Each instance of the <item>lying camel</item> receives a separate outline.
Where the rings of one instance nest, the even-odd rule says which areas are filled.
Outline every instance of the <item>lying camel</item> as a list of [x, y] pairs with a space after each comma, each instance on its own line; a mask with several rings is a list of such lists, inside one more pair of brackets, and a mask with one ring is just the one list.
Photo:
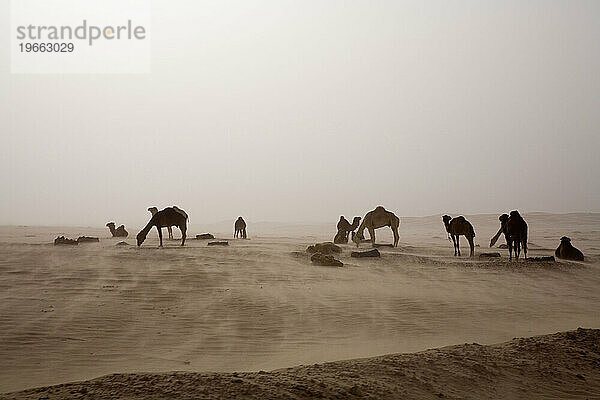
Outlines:
[[182, 236], [182, 241], [181, 246], [185, 244], [187, 225], [187, 218], [180, 211], [176, 211], [174, 207], [168, 207], [154, 214], [148, 223], [137, 235], [137, 242], [138, 248], [143, 243], [152, 227], [156, 227], [158, 231], [161, 248], [163, 246], [162, 239], [162, 227], [176, 226], [181, 230]]
[[388, 226], [392, 230], [394, 237], [394, 242], [393, 246], [396, 247], [399, 240], [399, 236], [398, 229], [400, 222], [399, 218], [392, 212], [386, 211], [382, 205], [367, 213], [363, 219], [363, 221], [359, 227], [356, 234], [352, 239], [358, 248], [361, 241], [364, 237], [363, 233], [366, 228], [369, 231], [372, 245], [375, 246], [375, 229]]
[[460, 216], [453, 218], [448, 215], [444, 215], [442, 218], [446, 229], [448, 233], [449, 239], [451, 236], [454, 246], [454, 256], [461, 256], [459, 245], [459, 236], [464, 235], [468, 241], [470, 246], [470, 257], [474, 257], [474, 245], [473, 238], [475, 237], [475, 233], [472, 224], [468, 221], [462, 216]]
[[339, 244], [343, 244], [348, 242], [348, 237], [349, 233], [352, 233], [354, 237], [354, 230], [358, 227], [360, 223], [361, 217], [354, 217], [352, 224], [347, 221], [344, 216], [341, 216], [339, 221], [337, 225], [337, 232], [334, 238], [334, 243]]
[[490, 242], [490, 248], [494, 245], [501, 234], [503, 233], [505, 237], [509, 251], [509, 259], [512, 260], [512, 251], [514, 246], [515, 255], [518, 260], [522, 244], [525, 257], [527, 260], [527, 245], [528, 227], [525, 221], [516, 210], [510, 212], [510, 215], [502, 214], [499, 218], [501, 226], [499, 230]]
[[247, 238], [246, 229], [247, 225], [242, 217], [241, 216], [235, 221], [234, 226], [234, 230], [235, 230], [234, 234], [234, 238], [237, 238], [241, 236], [241, 238], [245, 239]]
[[576, 248], [571, 244], [571, 239], [565, 236], [561, 237], [561, 242], [559, 246], [555, 251], [555, 255], [557, 258], [578, 261], [584, 261], [584, 256], [582, 252]]
[[124, 225], [120, 225], [119, 227], [115, 229], [115, 224], [114, 222], [110, 222], [105, 225], [109, 228], [109, 229], [113, 237], [127, 237], [128, 233], [125, 229]]
[[[188, 216], [186, 212], [176, 206], [173, 206], [173, 209], [178, 212], [185, 216], [186, 220], [188, 219]], [[167, 226], [168, 234], [168, 239], [171, 240], [173, 239], [172, 227], [171, 226]], [[151, 212], [152, 216], [154, 216], [158, 211], [157, 207], [152, 207], [148, 208], [148, 211]]]

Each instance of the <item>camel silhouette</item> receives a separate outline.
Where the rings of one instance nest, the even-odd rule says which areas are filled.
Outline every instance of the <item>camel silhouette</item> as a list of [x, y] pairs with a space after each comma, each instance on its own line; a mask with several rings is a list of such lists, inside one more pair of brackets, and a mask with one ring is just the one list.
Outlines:
[[[188, 216], [186, 212], [176, 206], [171, 207], [176, 211], [180, 213], [185, 216], [186, 219], [188, 219]], [[172, 227], [171, 226], [167, 226], [168, 234], [168, 239], [171, 240], [173, 239]], [[158, 211], [157, 207], [152, 207], [148, 208], [148, 211], [151, 212], [152, 216], [154, 216]]]
[[522, 246], [523, 248], [525, 259], [527, 259], [527, 246], [528, 226], [524, 219], [522, 218], [517, 210], [512, 210], [509, 215], [505, 214], [500, 215], [499, 219], [501, 224], [501, 226], [499, 230], [490, 242], [490, 248], [494, 245], [501, 234], [503, 233], [505, 237], [509, 251], [509, 259], [512, 260], [512, 252], [514, 247], [515, 256], [518, 260]]
[[163, 246], [162, 239], [162, 227], [176, 226], [181, 230], [182, 236], [182, 241], [181, 246], [185, 244], [187, 225], [187, 219], [185, 215], [171, 207], [168, 207], [154, 214], [148, 223], [137, 235], [137, 242], [138, 248], [143, 243], [152, 227], [156, 227], [158, 231], [161, 248]]
[[383, 206], [379, 206], [367, 213], [364, 218], [356, 233], [352, 239], [358, 248], [361, 241], [364, 237], [363, 233], [365, 229], [368, 229], [370, 236], [372, 245], [375, 246], [375, 229], [388, 226], [392, 230], [394, 237], [394, 242], [393, 246], [397, 247], [399, 236], [398, 229], [400, 222], [399, 218], [392, 212], [386, 211]]
[[352, 224], [347, 221], [344, 216], [340, 216], [340, 219], [337, 225], [337, 232], [334, 238], [334, 243], [339, 244], [343, 244], [348, 242], [348, 237], [350, 233], [354, 234], [354, 230], [358, 227], [360, 223], [361, 217], [354, 217]]
[[247, 238], [246, 229], [247, 225], [243, 218], [241, 216], [235, 221], [234, 226], [234, 238], [237, 238], [241, 236], [241, 238], [245, 239]]
[[565, 236], [561, 237], [561, 242], [559, 246], [555, 251], [555, 255], [557, 258], [578, 261], [584, 261], [584, 256], [582, 252], [571, 244], [571, 239]]
[[115, 229], [115, 224], [114, 222], [110, 222], [105, 225], [109, 228], [109, 229], [113, 237], [127, 237], [128, 233], [125, 229], [124, 225], [120, 225], [119, 227]]
[[470, 257], [474, 257], [474, 245], [473, 238], [475, 237], [475, 233], [472, 224], [462, 216], [460, 216], [453, 218], [448, 215], [444, 215], [442, 218], [450, 239], [451, 236], [454, 246], [454, 256], [461, 256], [459, 244], [459, 236], [464, 235], [468, 241], [470, 246]]

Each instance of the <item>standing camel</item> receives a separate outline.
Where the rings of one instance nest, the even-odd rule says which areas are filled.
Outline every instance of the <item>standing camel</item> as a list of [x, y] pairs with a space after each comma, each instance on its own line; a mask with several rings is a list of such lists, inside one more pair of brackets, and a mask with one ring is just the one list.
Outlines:
[[400, 222], [399, 218], [392, 212], [386, 211], [382, 205], [367, 213], [363, 219], [363, 221], [359, 227], [356, 234], [352, 239], [359, 248], [360, 241], [365, 238], [364, 237], [363, 233], [365, 229], [368, 229], [370, 236], [372, 245], [375, 246], [375, 229], [388, 226], [392, 230], [394, 237], [394, 242], [393, 246], [397, 247], [399, 236], [398, 229]]
[[247, 238], [246, 229], [247, 225], [243, 218], [241, 216], [235, 221], [234, 226], [234, 230], [235, 230], [234, 234], [234, 238], [237, 238], [241, 236], [241, 238], [245, 239]]
[[348, 243], [348, 238], [350, 232], [352, 235], [360, 223], [361, 217], [354, 217], [352, 224], [347, 221], [344, 216], [341, 216], [339, 221], [337, 225], [337, 233], [334, 238], [334, 243], [339, 244]]
[[462, 216], [460, 216], [453, 218], [448, 215], [444, 215], [442, 218], [447, 232], [449, 237], [451, 237], [454, 245], [454, 256], [461, 256], [459, 245], [459, 236], [464, 235], [468, 241], [470, 246], [470, 257], [474, 257], [474, 245], [473, 238], [475, 237], [475, 233], [472, 224], [468, 221]]
[[181, 230], [182, 236], [182, 241], [181, 246], [185, 244], [187, 225], [187, 219], [181, 212], [177, 211], [172, 207], [168, 207], [154, 214], [148, 223], [137, 235], [137, 242], [138, 248], [143, 243], [152, 227], [156, 227], [158, 231], [161, 248], [163, 246], [162, 239], [162, 227], [176, 226]]
[[[176, 206], [173, 206], [173, 209], [178, 212], [185, 216], [186, 220], [188, 219], [188, 216], [186, 212]], [[167, 226], [168, 234], [168, 238], [169, 240], [173, 240], [172, 226]], [[148, 211], [151, 212], [152, 216], [154, 216], [158, 211], [157, 207], [152, 207], [148, 208]]]
[[124, 225], [120, 225], [119, 227], [115, 229], [115, 224], [114, 222], [110, 222], [105, 225], [109, 228], [109, 229], [113, 237], [127, 237], [128, 233], [125, 229]]
[[502, 214], [499, 218], [501, 225], [499, 230], [490, 242], [490, 248], [494, 245], [501, 234], [504, 234], [509, 251], [509, 260], [512, 260], [512, 251], [514, 246], [515, 255], [518, 260], [522, 244], [525, 257], [527, 259], [527, 244], [528, 228], [527, 224], [517, 211], [515, 210], [510, 212], [510, 215]]

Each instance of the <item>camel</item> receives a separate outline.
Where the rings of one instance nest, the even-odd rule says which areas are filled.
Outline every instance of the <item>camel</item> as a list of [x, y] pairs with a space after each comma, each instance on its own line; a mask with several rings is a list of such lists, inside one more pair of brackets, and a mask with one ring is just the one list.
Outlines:
[[[171, 207], [176, 211], [180, 213], [185, 216], [186, 220], [189, 218], [186, 212], [176, 206]], [[173, 240], [172, 226], [167, 226], [168, 234], [168, 238], [169, 240]], [[152, 207], [148, 208], [148, 211], [151, 212], [152, 216], [154, 216], [158, 211], [157, 207]]]
[[518, 259], [521, 251], [521, 245], [523, 248], [525, 259], [527, 259], [527, 243], [528, 227], [526, 221], [520, 216], [519, 211], [515, 210], [510, 212], [510, 215], [502, 214], [499, 218], [501, 225], [499, 230], [489, 243], [491, 248], [496, 242], [500, 234], [504, 233], [509, 251], [509, 260], [512, 260], [512, 251], [514, 246], [515, 257]]
[[571, 244], [571, 239], [565, 236], [561, 237], [561, 242], [559, 246], [555, 251], [555, 255], [557, 258], [578, 261], [584, 261], [584, 256], [582, 252]]
[[348, 234], [352, 233], [354, 237], [354, 230], [358, 227], [360, 223], [361, 217], [354, 217], [352, 224], [347, 221], [344, 216], [341, 216], [339, 221], [337, 225], [337, 232], [334, 238], [334, 243], [339, 244], [348, 243]]
[[125, 229], [124, 225], [120, 225], [119, 227], [115, 229], [115, 224], [114, 222], [110, 222], [105, 225], [109, 228], [109, 229], [113, 237], [127, 237], [128, 233]]
[[241, 236], [241, 238], [245, 239], [247, 238], [246, 229], [247, 225], [243, 218], [241, 216], [235, 221], [234, 226], [234, 230], [235, 230], [234, 234], [234, 238], [237, 238]]
[[356, 233], [352, 239], [358, 248], [361, 241], [364, 237], [363, 233], [365, 229], [368, 229], [373, 247], [375, 246], [375, 229], [388, 226], [392, 230], [394, 237], [394, 242], [393, 246], [397, 247], [399, 236], [398, 229], [400, 222], [399, 218], [392, 212], [386, 211], [383, 206], [379, 206], [369, 212], [364, 216], [363, 220]]
[[508, 238], [506, 234], [506, 221], [508, 220], [509, 216], [508, 214], [503, 214], [499, 216], [499, 220], [501, 224], [501, 225], [498, 231], [490, 241], [490, 243], [489, 247], [493, 247], [497, 241], [500, 235], [504, 233], [507, 244], [505, 245], [499, 245], [499, 248], [508, 248]]
[[186, 237], [187, 223], [187, 219], [185, 215], [178, 211], [173, 207], [168, 207], [154, 214], [148, 223], [137, 235], [137, 242], [138, 248], [143, 243], [152, 227], [156, 227], [158, 231], [161, 248], [163, 246], [162, 239], [162, 227], [176, 226], [181, 230], [182, 236], [182, 241], [181, 246], [184, 246]]
[[474, 257], [474, 245], [473, 238], [475, 237], [475, 233], [472, 224], [462, 216], [460, 216], [453, 218], [448, 215], [444, 215], [442, 218], [448, 235], [452, 239], [454, 246], [454, 256], [461, 256], [459, 245], [459, 239], [460, 235], [464, 235], [468, 241], [470, 246], [470, 257]]

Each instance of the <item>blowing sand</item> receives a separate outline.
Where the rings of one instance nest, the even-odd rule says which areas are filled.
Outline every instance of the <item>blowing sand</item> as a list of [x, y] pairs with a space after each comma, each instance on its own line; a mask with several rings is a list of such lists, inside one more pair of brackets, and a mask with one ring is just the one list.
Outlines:
[[[583, 330], [489, 346], [472, 345], [318, 365], [311, 364], [388, 354], [413, 352], [460, 343], [498, 344], [519, 337], [600, 326], [600, 214], [525, 214], [530, 228], [530, 256], [550, 256], [565, 234], [586, 254], [586, 262], [529, 263], [508, 261], [505, 249], [499, 259], [478, 259], [498, 227], [496, 215], [467, 216], [476, 229], [476, 259], [469, 259], [466, 240], [462, 242], [463, 257], [455, 258], [440, 217], [401, 218], [399, 248], [380, 247], [381, 259], [351, 259], [352, 245], [342, 245], [342, 268], [313, 266], [304, 251], [307, 245], [334, 237], [336, 220], [326, 225], [247, 224], [250, 240], [231, 240], [233, 224], [190, 227], [189, 236], [209, 231], [229, 241], [228, 247], [207, 247], [206, 241], [191, 240], [181, 249], [178, 241], [167, 241], [164, 249], [157, 249], [157, 233], [152, 230], [141, 250], [134, 246], [137, 229], [129, 226], [131, 246], [115, 246], [121, 239], [108, 238], [107, 228], [0, 227], [0, 392], [7, 393], [29, 388], [91, 379], [110, 374], [145, 372], [137, 375], [110, 375], [90, 382], [15, 394], [7, 398], [63, 398], [85, 395], [98, 398], [147, 396], [160, 399], [169, 394], [175, 398], [241, 395], [258, 399], [264, 390], [268, 397], [390, 397], [426, 398], [430, 396], [530, 398], [599, 398], [598, 331]], [[58, 236], [100, 236], [101, 242], [68, 247], [52, 246], [52, 240]], [[391, 231], [377, 230], [378, 242], [392, 242]], [[161, 374], [179, 370], [222, 372], [226, 374], [196, 373]], [[301, 364], [312, 365], [265, 373], [240, 371], [273, 370]]]

